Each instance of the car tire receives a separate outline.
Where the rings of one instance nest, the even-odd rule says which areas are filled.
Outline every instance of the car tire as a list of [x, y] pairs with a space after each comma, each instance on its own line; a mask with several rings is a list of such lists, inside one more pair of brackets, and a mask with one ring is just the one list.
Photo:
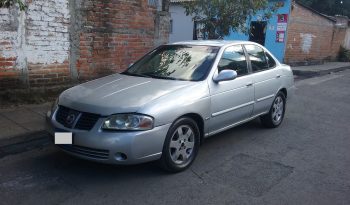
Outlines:
[[197, 155], [199, 149], [200, 141], [200, 132], [197, 123], [192, 119], [187, 117], [183, 117], [175, 121], [170, 128], [167, 134], [163, 147], [162, 155], [159, 161], [160, 166], [165, 170], [174, 173], [183, 171], [191, 166]]
[[260, 118], [262, 125], [268, 128], [277, 128], [282, 123], [284, 116], [286, 108], [286, 98], [283, 92], [278, 92], [274, 100], [268, 113], [260, 117]]

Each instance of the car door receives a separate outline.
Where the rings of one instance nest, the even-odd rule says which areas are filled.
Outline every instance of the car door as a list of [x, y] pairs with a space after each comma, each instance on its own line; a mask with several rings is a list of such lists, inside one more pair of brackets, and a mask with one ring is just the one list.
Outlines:
[[268, 112], [271, 106], [275, 96], [278, 90], [281, 86], [281, 71], [276, 68], [276, 63], [272, 56], [261, 47], [257, 45], [249, 44], [244, 46], [248, 55], [251, 67], [252, 72], [253, 72], [252, 76], [254, 81], [255, 95], [255, 103], [254, 107], [253, 116]]
[[253, 80], [250, 74], [245, 53], [241, 45], [234, 45], [225, 49], [222, 55], [216, 70], [214, 76], [218, 74], [222, 70], [227, 69], [231, 69], [236, 71], [238, 75], [234, 80], [220, 82], [216, 83], [211, 78], [209, 81], [209, 86], [211, 98], [211, 116], [209, 130], [210, 128], [210, 133], [215, 133], [232, 126], [232, 125], [250, 117], [253, 111], [254, 97], [254, 93]]

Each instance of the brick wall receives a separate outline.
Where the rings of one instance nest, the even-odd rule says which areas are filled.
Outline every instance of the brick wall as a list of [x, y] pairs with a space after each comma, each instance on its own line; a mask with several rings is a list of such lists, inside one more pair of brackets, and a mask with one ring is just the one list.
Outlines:
[[157, 37], [157, 30], [160, 25], [155, 22], [159, 15], [156, 7], [147, 0], [113, 1], [95, 0], [93, 1], [86, 1], [80, 6], [81, 18], [79, 21], [82, 25], [81, 29], [77, 31], [79, 35], [79, 48], [77, 54], [77, 68], [79, 80], [86, 80], [125, 70], [129, 64], [133, 62], [159, 44], [166, 43], [168, 38], [165, 30], [160, 30], [165, 36]]
[[336, 27], [335, 22], [316, 13], [296, 3], [293, 4], [288, 27], [288, 37], [285, 55], [285, 62], [289, 64], [295, 64], [327, 61], [336, 60], [340, 46], [344, 41], [346, 29]]
[[68, 0], [34, 0], [28, 2], [28, 8], [26, 12], [21, 12], [16, 8], [0, 8], [0, 29], [1, 33], [0, 38], [0, 89], [35, 87], [51, 85], [57, 84], [62, 82], [65, 83], [70, 81], [69, 67], [67, 63], [69, 60], [69, 51], [70, 45], [68, 29], [70, 17], [68, 6]]
[[17, 59], [16, 50], [17, 27], [16, 25], [18, 21], [15, 17], [16, 13], [16, 9], [0, 9], [0, 30], [1, 28], [0, 35], [0, 87], [15, 87], [20, 85], [20, 81], [21, 71], [18, 69], [16, 69], [16, 63]]
[[0, 91], [16, 88], [46, 88], [52, 86], [68, 85], [96, 78], [125, 70], [128, 65], [158, 45], [168, 42], [169, 28], [169, 13], [158, 10], [160, 5], [150, 4], [148, 0], [77, 0], [73, 1], [65, 0], [27, 0], [28, 9], [24, 12], [20, 12], [17, 8], [0, 8]]

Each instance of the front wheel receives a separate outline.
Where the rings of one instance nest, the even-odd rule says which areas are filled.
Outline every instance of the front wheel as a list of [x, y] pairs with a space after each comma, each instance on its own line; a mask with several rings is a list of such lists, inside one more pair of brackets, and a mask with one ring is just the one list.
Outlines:
[[284, 117], [286, 105], [286, 98], [283, 92], [278, 92], [271, 106], [269, 113], [268, 113], [265, 115], [261, 116], [260, 120], [265, 127], [271, 128], [275, 128], [279, 126], [282, 122]]
[[193, 162], [198, 152], [200, 138], [200, 134], [198, 126], [196, 122], [190, 118], [185, 117], [177, 120], [170, 128], [168, 132], [164, 143], [162, 155], [160, 162], [161, 167], [166, 170], [172, 172], [179, 172], [184, 170], [188, 168]]

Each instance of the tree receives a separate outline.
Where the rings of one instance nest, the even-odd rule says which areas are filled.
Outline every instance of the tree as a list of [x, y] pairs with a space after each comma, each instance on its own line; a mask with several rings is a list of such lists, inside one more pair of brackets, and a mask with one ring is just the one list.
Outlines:
[[7, 8], [11, 6], [12, 6], [17, 3], [21, 11], [25, 10], [26, 6], [21, 0], [0, 0], [0, 8], [6, 7]]
[[304, 5], [308, 6], [313, 9], [317, 11], [331, 16], [338, 15], [344, 15], [350, 17], [350, 0], [300, 0], [296, 2], [298, 2], [303, 4]]
[[250, 30], [247, 27], [247, 21], [251, 19], [258, 11], [262, 12], [262, 20], [269, 19], [276, 10], [278, 8], [277, 4], [273, 4], [268, 2], [268, 0], [191, 0], [182, 3], [183, 7], [184, 5], [186, 15], [190, 15], [194, 16], [194, 20], [201, 24], [203, 27], [202, 31], [205, 38], [210, 39], [217, 39], [221, 37], [229, 35], [231, 30], [246, 33]]

